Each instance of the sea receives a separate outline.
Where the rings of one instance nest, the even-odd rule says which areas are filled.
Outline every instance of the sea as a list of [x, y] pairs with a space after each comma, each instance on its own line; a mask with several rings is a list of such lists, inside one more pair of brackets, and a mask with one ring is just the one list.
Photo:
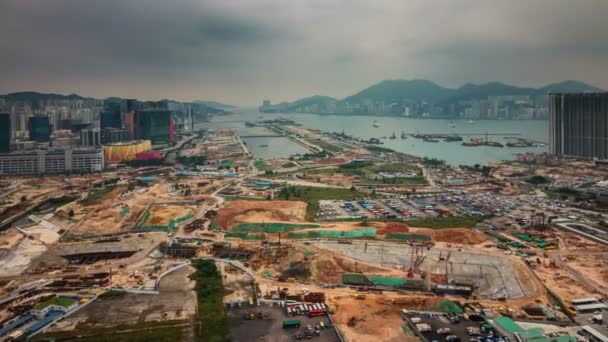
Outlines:
[[[196, 128], [231, 128], [236, 130], [242, 135], [272, 135], [264, 127], [246, 127], [244, 122], [282, 118], [290, 119], [308, 128], [319, 129], [328, 132], [340, 132], [364, 139], [378, 138], [383, 142], [383, 146], [401, 152], [423, 157], [435, 158], [443, 160], [452, 165], [471, 165], [500, 160], [513, 160], [518, 153], [527, 152], [540, 153], [548, 151], [549, 122], [545, 120], [475, 120], [472, 124], [465, 120], [448, 120], [366, 115], [338, 115], [295, 113], [260, 113], [255, 109], [239, 109], [232, 114], [213, 116], [209, 122], [196, 124]], [[428, 142], [410, 137], [404, 139], [400, 139], [401, 133], [412, 134], [480, 134], [476, 136], [463, 136], [464, 141], [475, 138], [487, 139], [504, 143], [508, 142], [503, 136], [491, 134], [506, 134], [545, 143], [545, 146], [520, 148], [481, 146], [467, 147], [458, 142]], [[304, 147], [284, 137], [252, 137], [243, 139], [256, 159], [264, 159], [285, 158], [295, 154], [302, 154], [308, 152]], [[395, 133], [397, 139], [382, 139]], [[378, 127], [373, 126], [375, 120]]]

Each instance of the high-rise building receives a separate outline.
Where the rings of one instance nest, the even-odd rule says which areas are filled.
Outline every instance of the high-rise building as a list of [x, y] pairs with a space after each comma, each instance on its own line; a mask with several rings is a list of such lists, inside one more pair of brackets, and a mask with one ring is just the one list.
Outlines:
[[137, 111], [135, 115], [135, 128], [136, 138], [139, 139], [151, 140], [153, 144], [169, 143], [172, 137], [171, 126], [171, 112], [168, 110], [146, 110], [144, 111]]
[[0, 153], [6, 153], [10, 152], [10, 148], [12, 135], [12, 130], [11, 117], [10, 113], [0, 113]]
[[80, 133], [80, 142], [82, 146], [90, 147], [99, 146], [101, 145], [101, 132], [99, 128], [95, 128], [91, 127], [92, 128], [86, 128], [81, 130]]
[[29, 130], [30, 140], [38, 142], [49, 142], [51, 133], [50, 121], [48, 116], [34, 116], [29, 118]]
[[118, 112], [110, 111], [104, 111], [100, 113], [100, 128], [104, 129], [105, 128], [121, 128], [122, 126], [121, 114], [118, 110]]
[[571, 156], [592, 159], [608, 159], [608, 92], [606, 93], [568, 93], [550, 94], [549, 99], [550, 136], [551, 152], [558, 156]]

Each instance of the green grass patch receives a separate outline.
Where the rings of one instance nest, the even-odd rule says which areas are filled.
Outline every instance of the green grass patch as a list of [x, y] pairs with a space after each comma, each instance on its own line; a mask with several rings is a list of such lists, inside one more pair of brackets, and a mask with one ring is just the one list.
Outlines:
[[315, 252], [309, 249], [305, 248], [303, 248], [302, 251], [304, 254], [309, 255], [314, 255], [315, 253]]
[[236, 226], [232, 228], [232, 232], [256, 232], [275, 233], [292, 231], [302, 229], [314, 228], [318, 228], [321, 226], [314, 224], [295, 224], [273, 223], [244, 223]]
[[35, 310], [41, 310], [49, 306], [54, 305], [60, 306], [66, 308], [78, 301], [77, 300], [72, 298], [62, 297], [53, 297], [37, 304], [34, 307]]
[[447, 216], [445, 217], [433, 217], [418, 219], [411, 220], [407, 221], [408, 226], [417, 227], [436, 229], [455, 228], [471, 228], [485, 219], [482, 217], [456, 216]]
[[263, 160], [261, 159], [259, 159], [254, 161], [254, 166], [259, 170], [270, 170], [273, 168]]
[[225, 233], [224, 236], [226, 238], [239, 238], [245, 240], [261, 240], [265, 239], [265, 235], [263, 234], [250, 234], [246, 232], [228, 232], [230, 233]]
[[342, 152], [343, 150], [342, 148], [326, 142], [326, 141], [319, 139], [305, 139], [306, 141], [319, 147], [325, 150], [332, 152]]
[[322, 188], [298, 186], [289, 186], [282, 189], [276, 198], [279, 200], [287, 200], [302, 201], [307, 203], [306, 219], [309, 221], [315, 220], [316, 214], [319, 208], [319, 200], [352, 200], [365, 197], [369, 197], [369, 194], [364, 193], [349, 189], [333, 188]]
[[94, 191], [89, 193], [85, 199], [83, 200], [88, 201], [96, 201], [102, 199], [106, 195], [115, 189], [115, 187], [113, 186], [109, 186]]
[[198, 318], [201, 326], [197, 336], [199, 341], [214, 342], [226, 342], [230, 341], [229, 327], [224, 305], [223, 300], [224, 290], [220, 273], [213, 260], [195, 260], [193, 265], [197, 269], [193, 276], [196, 281], [196, 287], [198, 303]]

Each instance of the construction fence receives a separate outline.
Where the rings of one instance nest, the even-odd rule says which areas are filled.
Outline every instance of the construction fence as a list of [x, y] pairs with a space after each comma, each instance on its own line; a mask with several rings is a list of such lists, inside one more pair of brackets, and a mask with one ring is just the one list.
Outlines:
[[305, 232], [295, 233], [290, 233], [286, 236], [291, 239], [299, 239], [322, 238], [344, 238], [348, 239], [365, 238], [374, 238], [378, 230], [374, 228], [365, 228], [367, 229], [362, 229], [350, 231], [323, 230], [318, 230]]
[[386, 234], [385, 238], [391, 240], [416, 241], [431, 241], [431, 236], [428, 235], [418, 234], [394, 233], [390, 234]]
[[242, 223], [232, 228], [232, 232], [258, 232], [273, 233], [286, 232], [303, 229], [317, 228], [321, 227], [319, 225], [311, 224], [297, 224], [275, 223]]

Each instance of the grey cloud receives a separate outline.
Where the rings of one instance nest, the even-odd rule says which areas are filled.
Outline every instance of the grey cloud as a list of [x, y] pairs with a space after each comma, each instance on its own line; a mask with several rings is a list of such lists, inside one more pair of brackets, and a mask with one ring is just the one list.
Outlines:
[[564, 79], [580, 79], [608, 88], [608, 57], [608, 22], [604, 18], [608, 10], [608, 0], [551, 0], [490, 2], [482, 0], [390, 1], [317, 0], [303, 1], [266, 0], [183, 0], [175, 2], [156, 0], [141, 1], [129, 0], [5, 0], [0, 2], [0, 39], [2, 46], [0, 57], [0, 93], [21, 90], [77, 92], [93, 96], [121, 95], [146, 98], [213, 99], [229, 102], [255, 104], [265, 97], [280, 101], [319, 93], [338, 97], [345, 96], [384, 78], [428, 78], [445, 85], [456, 86], [464, 83], [493, 80], [534, 85]]

